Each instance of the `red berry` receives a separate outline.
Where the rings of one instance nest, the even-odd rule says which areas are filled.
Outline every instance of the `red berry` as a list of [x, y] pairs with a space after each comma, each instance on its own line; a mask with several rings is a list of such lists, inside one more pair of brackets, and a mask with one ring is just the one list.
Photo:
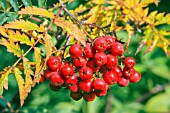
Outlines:
[[96, 93], [95, 92], [91, 92], [89, 93], [84, 93], [83, 95], [83, 99], [87, 101], [88, 102], [93, 101], [95, 99], [96, 95]]
[[74, 70], [72, 66], [68, 64], [65, 64], [61, 69], [61, 73], [64, 78], [68, 78], [74, 74]]
[[117, 56], [121, 56], [123, 54], [124, 50], [124, 48], [122, 44], [118, 42], [115, 42], [112, 47], [111, 50], [112, 55]]
[[100, 37], [98, 38], [94, 41], [94, 47], [97, 51], [102, 52], [106, 50], [107, 48], [107, 42], [105, 41], [106, 40]]
[[134, 66], [136, 63], [135, 59], [132, 57], [127, 57], [126, 59], [125, 57], [124, 63], [125, 67], [130, 67], [128, 68], [134, 67]]
[[84, 49], [84, 56], [87, 58], [92, 58], [94, 56], [95, 52], [94, 48], [89, 44], [88, 43]]
[[122, 75], [122, 69], [118, 66], [116, 66], [112, 68], [111, 71], [115, 72], [118, 76], [119, 77], [123, 76]]
[[110, 85], [106, 83], [106, 90], [108, 91], [110, 89]]
[[76, 84], [74, 85], [68, 86], [68, 89], [73, 92], [77, 92], [78, 90], [78, 85]]
[[104, 80], [100, 78], [96, 78], [93, 82], [93, 88], [96, 90], [105, 90], [106, 86], [106, 84]]
[[117, 65], [118, 65], [118, 59], [116, 58], [117, 57], [110, 54], [108, 54], [107, 57], [107, 61], [105, 65], [109, 68], [111, 68]]
[[115, 38], [114, 38], [111, 36], [104, 36], [104, 38], [107, 43], [107, 48], [110, 49], [113, 45], [115, 42]]
[[105, 96], [107, 94], [107, 90], [99, 90], [101, 91], [96, 91], [96, 95], [100, 97], [101, 96]]
[[110, 85], [106, 83], [105, 86], [106, 87], [102, 90], [95, 91], [97, 96], [105, 96], [110, 88]]
[[44, 72], [44, 76], [46, 79], [50, 79], [50, 78], [53, 73], [53, 71], [47, 70]]
[[54, 71], [58, 71], [59, 70], [61, 66], [61, 62], [60, 58], [55, 56], [51, 56], [47, 61], [47, 65], [50, 70]]
[[81, 46], [77, 44], [74, 44], [70, 47], [69, 52], [69, 53], [72, 58], [76, 58], [80, 57], [83, 51], [83, 50]]
[[93, 76], [93, 72], [91, 68], [87, 67], [82, 67], [79, 71], [79, 77], [83, 80], [90, 80]]
[[89, 93], [92, 89], [92, 82], [90, 81], [80, 81], [79, 84], [79, 88], [83, 91]]
[[99, 71], [99, 72], [104, 73], [105, 73], [109, 70], [107, 66], [106, 65], [102, 65]]
[[130, 75], [130, 82], [137, 83], [141, 78], [141, 74], [139, 72], [135, 71], [135, 75], [134, 73], [131, 77]]
[[62, 88], [59, 86], [54, 86], [54, 85], [50, 83], [50, 86], [49, 86], [51, 90], [56, 91], [58, 91]]
[[51, 83], [55, 86], [60, 86], [64, 83], [64, 79], [60, 76], [58, 72], [54, 72], [51, 76], [50, 79]]
[[107, 62], [107, 58], [106, 54], [102, 52], [99, 52], [95, 54], [94, 57], [94, 62], [98, 65], [103, 65]]
[[97, 72], [100, 68], [100, 66], [95, 64], [93, 59], [89, 59], [87, 62], [87, 66], [93, 70], [93, 72]]
[[42, 74], [41, 77], [39, 81], [40, 82], [44, 82], [45, 80], [45, 78]]
[[122, 76], [122, 77], [119, 78], [117, 82], [118, 85], [124, 87], [128, 86], [129, 82], [129, 79], [126, 78]]
[[76, 100], [76, 101], [81, 99], [82, 97], [82, 93], [76, 92], [70, 92], [70, 97], [71, 95], [72, 99]]
[[75, 67], [76, 68], [80, 68], [85, 66], [87, 61], [86, 60], [84, 57], [81, 57], [74, 59], [73, 64]]
[[109, 84], [111, 85], [116, 83], [118, 79], [118, 76], [114, 73], [115, 72], [109, 71], [105, 73], [104, 76], [104, 81]]
[[133, 68], [124, 67], [123, 70], [123, 75], [127, 78], [129, 78], [135, 74], [135, 69]]
[[74, 73], [74, 75], [68, 78], [66, 78], [65, 82], [67, 85], [71, 85], [69, 84], [74, 85], [77, 83], [77, 77]]

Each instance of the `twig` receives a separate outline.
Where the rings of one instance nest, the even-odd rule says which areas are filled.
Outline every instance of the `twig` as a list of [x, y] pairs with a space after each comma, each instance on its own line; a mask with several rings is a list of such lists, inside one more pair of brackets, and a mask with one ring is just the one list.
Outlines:
[[42, 22], [40, 19], [33, 16], [30, 16], [30, 19], [34, 20], [38, 22]]
[[0, 100], [1, 98], [4, 102], [5, 101], [6, 104], [11, 113], [14, 113], [14, 111], [12, 107], [10, 102], [8, 102], [1, 94], [0, 96]]
[[112, 95], [110, 93], [107, 98], [106, 108], [104, 113], [110, 113], [112, 106], [111, 105], [111, 101]]
[[160, 85], [156, 85], [153, 89], [152, 87], [151, 91], [146, 93], [136, 100], [138, 102], [142, 102], [149, 98], [154, 94], [156, 94], [162, 92], [165, 88], [166, 86], [170, 85], [170, 83], [166, 83], [168, 84]]
[[76, 20], [76, 22], [80, 25], [83, 30], [87, 35], [87, 37], [88, 35], [91, 40], [92, 40], [92, 39], [88, 33], [85, 29], [83, 25], [84, 23], [83, 22], [78, 20], [73, 14], [71, 14], [63, 3], [62, 0], [59, 0], [60, 3], [63, 8], [64, 11], [71, 17], [75, 20]]

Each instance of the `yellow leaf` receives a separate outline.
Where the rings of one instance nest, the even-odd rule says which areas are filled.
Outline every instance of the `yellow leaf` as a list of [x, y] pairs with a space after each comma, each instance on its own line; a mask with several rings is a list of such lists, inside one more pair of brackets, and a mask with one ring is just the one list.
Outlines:
[[26, 44], [31, 46], [35, 43], [31, 41], [30, 41], [29, 37], [23, 33], [22, 35], [19, 31], [16, 31], [16, 33], [12, 30], [8, 30], [8, 36], [11, 40], [16, 41], [14, 42], [20, 41], [21, 44]]
[[23, 60], [24, 73], [26, 77], [25, 78], [25, 92], [28, 93], [31, 91], [32, 84], [33, 82], [31, 76], [32, 74], [33, 76], [33, 72], [30, 65], [28, 61], [30, 61], [28, 59], [24, 57]]
[[20, 101], [21, 107], [24, 103], [24, 99], [25, 100], [27, 94], [25, 94], [25, 90], [24, 83], [25, 85], [24, 80], [21, 75], [21, 71], [17, 68], [15, 68], [14, 71], [15, 76], [18, 84], [20, 97]]
[[7, 32], [7, 30], [2, 26], [0, 26], [0, 34], [1, 34], [3, 35], [1, 36], [8, 37]]
[[9, 70], [0, 76], [0, 95], [4, 94], [3, 93], [3, 88], [4, 86], [6, 90], [7, 88], [6, 84], [7, 86], [8, 84], [8, 76], [11, 72], [11, 69]]
[[50, 12], [47, 10], [43, 8], [39, 8], [32, 6], [34, 7], [27, 6], [29, 7], [22, 8], [21, 11], [18, 12], [18, 14], [24, 14], [37, 15], [51, 18], [54, 18], [54, 14], [51, 12]]
[[104, 4], [105, 2], [105, 0], [92, 0], [93, 3], [98, 4]]
[[18, 44], [15, 44], [11, 39], [9, 43], [6, 39], [2, 38], [0, 40], [0, 45], [3, 45], [7, 47], [7, 51], [14, 53], [14, 55], [17, 55], [15, 56], [20, 57], [22, 54], [23, 53], [20, 48]]
[[159, 37], [157, 34], [154, 36], [154, 40], [149, 43], [149, 46], [145, 53], [145, 54], [150, 52], [155, 48], [157, 43], [158, 43]]
[[35, 75], [39, 74], [40, 70], [41, 72], [41, 66], [42, 68], [41, 63], [41, 57], [40, 52], [41, 54], [40, 49], [40, 48], [35, 47], [34, 50], [34, 54], [36, 62], [36, 66]]
[[36, 30], [40, 32], [43, 32], [44, 30], [45, 29], [41, 27], [41, 28], [37, 25], [29, 21], [20, 20], [16, 20], [16, 21], [9, 22], [9, 23], [4, 25], [5, 28], [19, 29], [28, 30]]
[[53, 45], [51, 36], [48, 34], [46, 34], [44, 38], [45, 45], [46, 55], [46, 59], [47, 59], [51, 56], [52, 52], [52, 49]]
[[86, 40], [85, 42], [86, 39], [84, 31], [83, 31], [74, 24], [72, 22], [58, 18], [57, 18], [54, 23], [56, 25], [66, 30], [69, 34], [74, 35], [72, 36], [76, 38], [75, 39], [79, 42], [84, 45], [86, 45]]
[[92, 24], [96, 22], [97, 18], [98, 17], [101, 6], [99, 5], [98, 5], [94, 7], [90, 10], [89, 14], [92, 16], [86, 20], [86, 23]]

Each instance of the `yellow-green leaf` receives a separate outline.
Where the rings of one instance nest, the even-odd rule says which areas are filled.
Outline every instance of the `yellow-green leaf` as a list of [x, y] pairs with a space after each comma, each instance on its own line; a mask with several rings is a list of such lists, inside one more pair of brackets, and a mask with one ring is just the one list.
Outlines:
[[[7, 87], [6, 85], [8, 85], [8, 75], [11, 73], [11, 69], [8, 70], [8, 71], [1, 75], [0, 80], [0, 95], [2, 95], [3, 91], [3, 87]], [[8, 88], [4, 88], [6, 89]]]
[[83, 31], [74, 24], [72, 22], [58, 18], [56, 19], [55, 20], [54, 24], [66, 30], [69, 34], [73, 35], [75, 39], [79, 42], [84, 45], [86, 45], [86, 40], [85, 42], [86, 39], [84, 31]]
[[31, 41], [30, 41], [29, 37], [23, 33], [22, 35], [19, 31], [16, 31], [16, 33], [12, 30], [8, 30], [8, 35], [10, 36], [8, 36], [11, 40], [16, 41], [14, 42], [20, 41], [21, 44], [26, 44], [31, 46], [35, 43]]
[[28, 30], [36, 30], [40, 32], [43, 32], [44, 30], [44, 28], [43, 27], [39, 27], [38, 25], [33, 23], [29, 21], [21, 20], [18, 20], [10, 22], [9, 23], [4, 25], [5, 28], [19, 29]]
[[20, 97], [20, 101], [21, 107], [24, 103], [24, 102], [26, 95], [25, 97], [26, 93], [25, 95], [25, 90], [24, 83], [25, 85], [24, 80], [21, 75], [22, 74], [20, 70], [17, 68], [15, 68], [14, 71], [15, 76], [18, 84]]
[[28, 62], [29, 60], [28, 59], [24, 57], [23, 60], [24, 73], [26, 77], [25, 78], [25, 91], [29, 93], [31, 90], [32, 85], [33, 81], [32, 80], [31, 75], [33, 75], [33, 72], [29, 63]]
[[41, 54], [40, 49], [40, 48], [35, 47], [34, 50], [34, 54], [36, 62], [36, 66], [35, 75], [39, 74], [40, 70], [41, 72], [41, 66], [42, 68], [41, 63], [41, 57], [40, 52]]
[[31, 7], [27, 7], [22, 9], [20, 9], [22, 10], [17, 13], [20, 14], [24, 14], [37, 15], [51, 18], [54, 18], [54, 14], [51, 12], [50, 12], [47, 10], [43, 8]]
[[5, 37], [8, 37], [7, 32], [7, 30], [2, 26], [0, 26], [0, 34]]
[[46, 34], [44, 38], [45, 46], [46, 53], [46, 57], [47, 59], [51, 56], [52, 52], [52, 49], [53, 45], [51, 36], [48, 34]]
[[6, 39], [2, 38], [0, 40], [0, 45], [3, 45], [7, 47], [7, 51], [14, 53], [14, 55], [17, 55], [15, 56], [20, 57], [22, 54], [23, 53], [20, 48], [18, 44], [15, 44], [11, 39], [9, 43]]

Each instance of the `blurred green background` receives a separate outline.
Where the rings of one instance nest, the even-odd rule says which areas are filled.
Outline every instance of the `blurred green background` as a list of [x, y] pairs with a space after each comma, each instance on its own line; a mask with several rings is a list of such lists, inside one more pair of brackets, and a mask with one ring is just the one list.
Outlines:
[[[135, 34], [133, 37], [128, 50], [132, 53], [125, 56], [131, 56], [135, 57], [137, 64], [135, 67], [135, 69], [142, 73], [142, 78], [139, 82], [135, 84], [131, 83], [128, 87], [120, 87], [116, 85], [113, 85], [108, 93], [105, 97], [98, 97], [92, 102], [87, 103], [82, 99], [78, 101], [71, 100], [69, 92], [66, 88], [58, 92], [51, 91], [49, 88], [49, 81], [42, 83], [36, 85], [32, 90], [25, 102], [23, 106], [20, 109], [19, 99], [18, 88], [16, 80], [13, 74], [9, 76], [9, 90], [4, 92], [3, 96], [9, 101], [11, 102], [13, 108], [19, 112], [26, 113], [169, 113], [170, 111], [170, 59], [168, 59], [163, 51], [159, 48], [157, 48], [153, 51], [145, 55], [142, 55], [146, 49], [146, 47], [141, 50], [136, 56], [134, 55], [137, 48], [139, 44], [138, 44], [141, 39], [140, 34]], [[12, 65], [17, 59], [14, 55], [5, 51], [7, 51], [4, 46], [0, 46], [0, 69], [1, 71], [4, 67]], [[150, 12], [156, 10], [163, 12], [170, 13], [170, 1], [165, 0], [161, 0], [158, 7], [153, 4], [150, 5]], [[80, 4], [84, 3], [84, 1], [78, 0], [67, 6], [70, 9], [74, 9]], [[127, 39], [127, 34], [124, 30], [117, 33], [118, 38], [122, 38], [125, 42]], [[4, 101], [0, 99], [0, 112], [4, 111], [6, 105]], [[56, 3], [56, 1], [51, 1], [47, 0], [46, 4], [46, 6], [52, 6], [53, 3]], [[33, 54], [32, 52], [26, 56], [31, 60], [34, 60]], [[32, 0], [33, 5], [40, 5], [36, 1]], [[60, 44], [60, 40], [54, 40], [56, 45]], [[23, 45], [23, 49], [25, 50], [29, 49]], [[166, 26], [167, 29], [170, 29], [170, 27]], [[43, 46], [41, 49], [43, 50]]]

